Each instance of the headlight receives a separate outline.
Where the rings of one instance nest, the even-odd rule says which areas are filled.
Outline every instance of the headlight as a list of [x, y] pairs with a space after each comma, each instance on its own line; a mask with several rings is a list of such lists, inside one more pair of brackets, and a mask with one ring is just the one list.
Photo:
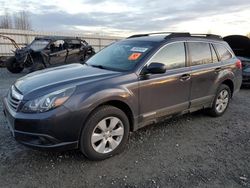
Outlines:
[[55, 108], [61, 105], [66, 102], [68, 98], [72, 95], [75, 89], [75, 87], [71, 88], [69, 88], [56, 91], [41, 97], [37, 98], [37, 99], [26, 102], [22, 108], [21, 111], [27, 113], [38, 113], [47, 111]]

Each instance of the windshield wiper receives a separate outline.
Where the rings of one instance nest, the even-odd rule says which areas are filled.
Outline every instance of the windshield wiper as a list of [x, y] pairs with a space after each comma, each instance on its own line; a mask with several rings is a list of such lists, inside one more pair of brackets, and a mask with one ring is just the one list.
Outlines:
[[89, 66], [88, 63], [84, 62], [81, 64]]
[[96, 67], [94, 68], [104, 69], [108, 70], [121, 72], [122, 70], [109, 67], [108, 67], [101, 65], [93, 65], [89, 64], [89, 66]]
[[96, 68], [104, 69], [108, 69], [108, 68], [101, 65], [89, 65]]

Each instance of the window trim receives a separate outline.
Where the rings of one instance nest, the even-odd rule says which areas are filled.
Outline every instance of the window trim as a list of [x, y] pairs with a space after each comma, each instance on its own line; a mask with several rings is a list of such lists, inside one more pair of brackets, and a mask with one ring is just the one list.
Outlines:
[[[156, 56], [164, 50], [164, 52], [166, 52], [166, 48], [168, 48], [172, 46], [170, 45], [177, 44], [178, 44], [178, 45], [182, 43], [184, 52], [184, 62], [181, 67], [177, 67], [173, 68], [170, 67], [166, 69], [167, 71], [170, 70], [174, 70], [187, 67], [187, 65], [186, 61], [187, 63], [186, 59], [187, 61], [186, 54], [186, 47], [185, 42], [180, 42], [178, 43], [176, 42], [177, 43], [173, 43], [169, 45], [167, 45], [163, 48], [162, 49], [157, 51], [155, 54], [155, 55], [150, 61], [150, 63], [156, 62], [158, 61], [152, 61]], [[169, 66], [165, 63], [167, 62], [158, 62], [163, 64], [167, 67]], [[164, 55], [164, 60], [165, 58], [165, 53]]]
[[[221, 58], [219, 53], [215, 45], [216, 44], [212, 44], [214, 48], [215, 52], [216, 50], [217, 57], [220, 63], [221, 61], [222, 63], [222, 58]], [[223, 46], [231, 55], [231, 57], [232, 59], [235, 55], [230, 51], [232, 50], [228, 50], [230, 49], [226, 47], [226, 46], [219, 43], [215, 43], [218, 45], [219, 45]], [[226, 61], [225, 59], [224, 61]]]
[[[188, 50], [189, 54], [188, 52], [189, 59], [189, 63], [188, 61], [189, 67], [202, 67], [208, 65], [219, 63], [220, 63], [220, 61], [217, 55], [218, 54], [216, 54], [218, 61], [219, 62], [213, 62], [212, 52], [211, 47], [212, 42], [206, 41], [196, 41], [194, 42], [204, 43], [209, 45], [210, 55], [212, 62], [210, 63], [202, 64], [192, 65], [192, 59], [189, 46], [188, 43], [192, 43], [195, 41], [187, 41]], [[215, 53], [217, 53], [216, 50]]]
[[183, 67], [172, 69], [166, 70], [169, 71], [176, 70], [185, 68], [189, 67], [187, 61], [187, 47], [185, 43], [187, 41], [176, 41], [172, 42], [165, 44], [158, 49], [157, 52], [156, 52], [146, 61], [147, 62], [143, 64], [137, 69], [136, 73], [137, 72], [139, 76], [140, 74], [145, 66], [146, 66], [150, 64], [152, 59], [164, 48], [172, 44], [178, 43], [182, 43], [184, 44], [185, 60], [185, 66]]
[[[217, 50], [214, 46], [216, 44], [221, 45], [227, 49], [230, 53], [232, 56], [232, 58], [235, 57], [235, 56], [229, 48], [225, 45], [219, 42], [207, 41], [197, 41], [189, 40], [184, 42], [187, 42], [185, 43], [192, 42], [199, 42], [208, 43], [212, 45], [213, 46], [217, 56], [218, 60], [218, 62], [214, 63], [210, 63], [216, 65], [217, 65], [221, 63], [222, 62], [220, 58], [219, 57]], [[188, 65], [190, 67], [202, 67], [206, 65], [210, 65], [209, 64], [193, 65], [191, 65], [191, 60], [189, 51], [189, 47], [188, 49], [188, 60], [189, 58]], [[188, 47], [188, 44], [187, 45]]]
[[[149, 65], [150, 62], [159, 51], [163, 48], [171, 44], [176, 43], [184, 43], [185, 47], [185, 52], [186, 60], [185, 64], [186, 66], [181, 68], [171, 69], [174, 70], [176, 70], [190, 67], [201, 67], [209, 64], [195, 65], [191, 66], [190, 55], [188, 46], [188, 42], [199, 42], [211, 44], [213, 46], [217, 56], [218, 60], [218, 62], [216, 63], [210, 63], [215, 65], [221, 63], [221, 59], [219, 58], [217, 50], [214, 46], [216, 44], [224, 46], [230, 53], [232, 56], [232, 58], [235, 57], [235, 56], [231, 50], [224, 44], [220, 42], [212, 41], [193, 40], [192, 40], [179, 40], [181, 41], [176, 41], [170, 42], [161, 46], [157, 51], [157, 52], [152, 55], [147, 61], [146, 59], [146, 63], [144, 63], [140, 66], [139, 66], [135, 72], [136, 74], [140, 75], [140, 74], [145, 66]], [[210, 53], [212, 53], [211, 51], [210, 49]], [[171, 70], [167, 70], [167, 71], [171, 71]]]
[[[210, 47], [211, 55], [213, 63], [219, 63], [220, 61], [218, 54], [213, 44], [214, 43], [210, 43]], [[217, 62], [214, 62], [213, 59], [213, 52], [212, 52], [213, 50], [217, 59]]]

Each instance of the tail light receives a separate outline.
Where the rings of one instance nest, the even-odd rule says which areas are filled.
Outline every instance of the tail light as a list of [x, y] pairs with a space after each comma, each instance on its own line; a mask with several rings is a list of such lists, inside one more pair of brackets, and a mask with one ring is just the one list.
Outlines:
[[236, 64], [235, 64], [238, 69], [242, 69], [242, 62], [239, 60], [237, 60]]

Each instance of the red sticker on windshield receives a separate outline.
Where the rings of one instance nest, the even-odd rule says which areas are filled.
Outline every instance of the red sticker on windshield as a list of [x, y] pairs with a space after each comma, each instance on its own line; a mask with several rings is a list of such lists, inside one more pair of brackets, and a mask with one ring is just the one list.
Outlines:
[[141, 53], [133, 53], [129, 56], [128, 60], [134, 61], [138, 59], [141, 55]]

